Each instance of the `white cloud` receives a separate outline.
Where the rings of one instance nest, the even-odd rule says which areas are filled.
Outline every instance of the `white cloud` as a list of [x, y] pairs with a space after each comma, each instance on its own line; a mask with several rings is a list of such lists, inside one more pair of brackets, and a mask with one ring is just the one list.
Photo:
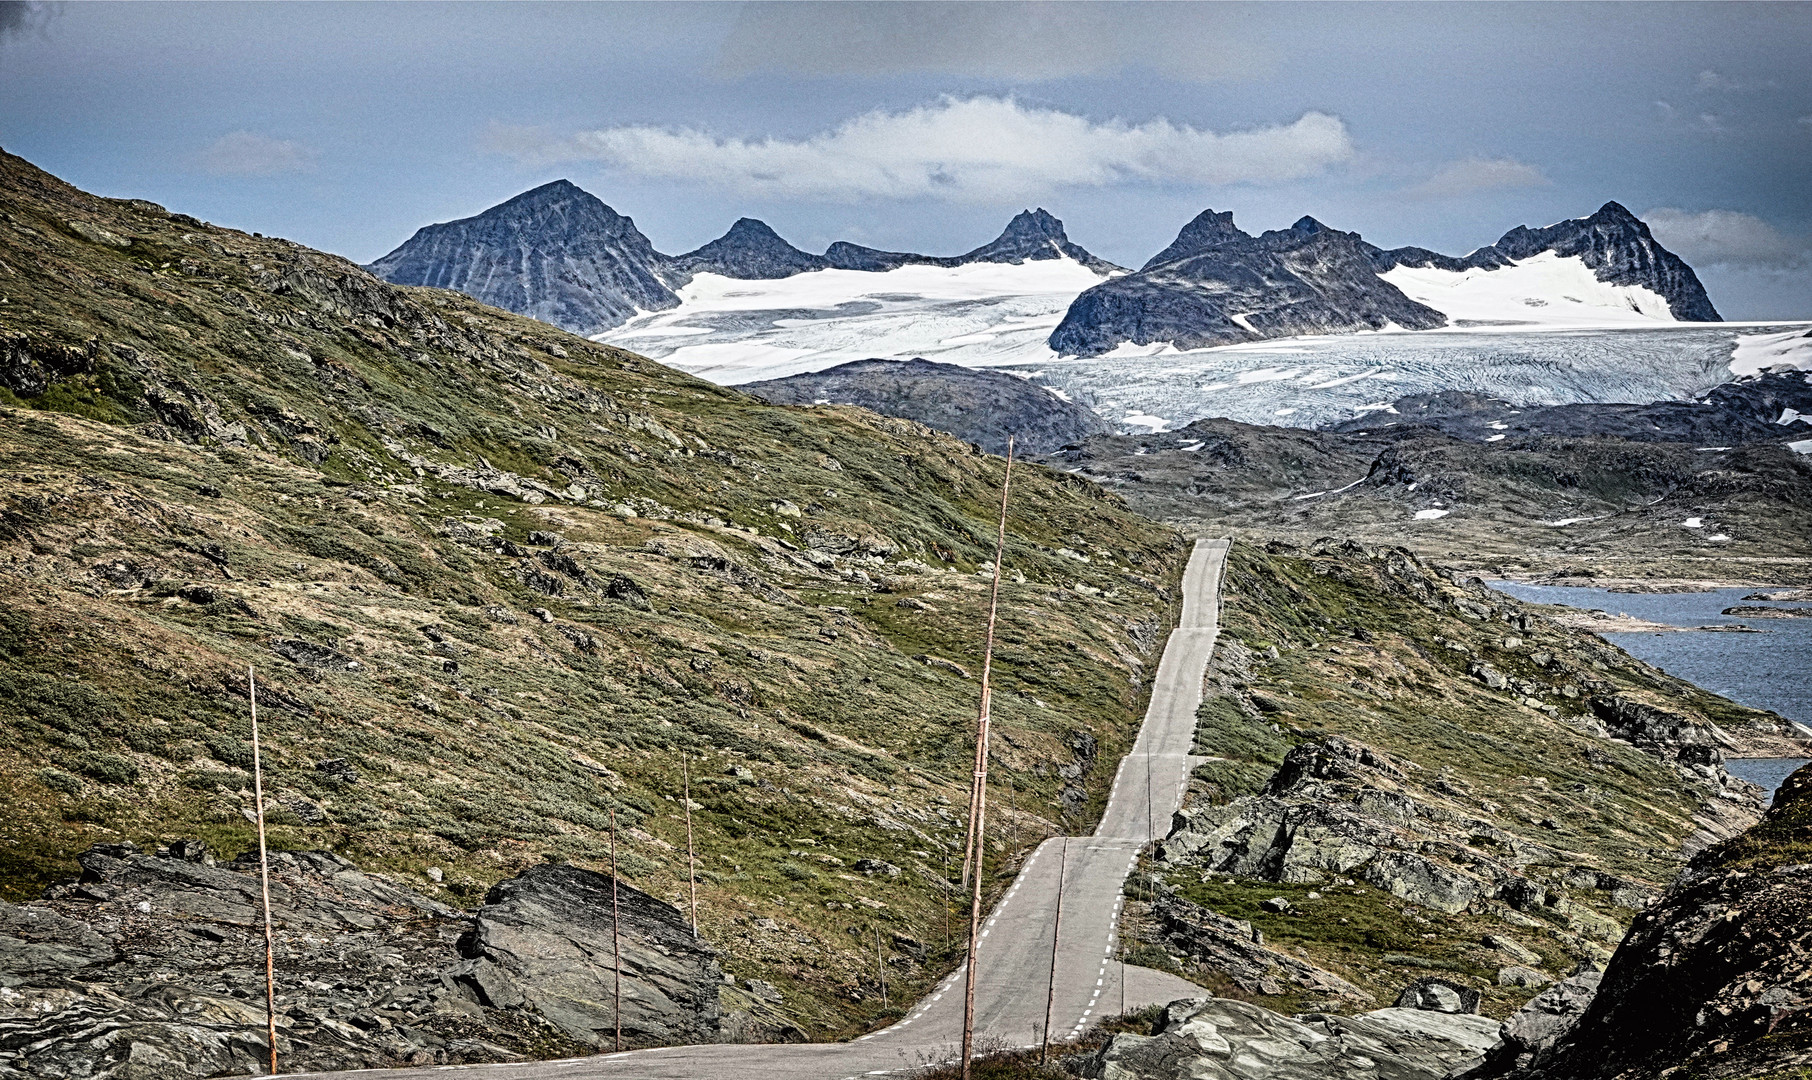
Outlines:
[[1551, 182], [1538, 167], [1509, 159], [1486, 159], [1474, 157], [1450, 162], [1442, 166], [1429, 178], [1407, 190], [1410, 194], [1436, 198], [1460, 196], [1482, 191], [1549, 186]]
[[1119, 120], [1100, 122], [1057, 110], [1029, 107], [1007, 98], [952, 98], [899, 112], [879, 110], [851, 118], [834, 128], [802, 139], [723, 137], [695, 129], [627, 126], [554, 137], [541, 130], [494, 125], [485, 140], [489, 148], [536, 164], [589, 160], [643, 178], [712, 185], [750, 194], [836, 201], [870, 198], [939, 198], [958, 202], [1027, 198], [1056, 188], [1144, 183], [1225, 184], [1283, 182], [1314, 175], [1352, 157], [1355, 148], [1341, 119], [1312, 111], [1290, 124], [1216, 133], [1157, 118], [1138, 125]]
[[265, 177], [313, 170], [317, 154], [314, 150], [297, 141], [277, 139], [247, 131], [239, 131], [224, 135], [199, 153], [198, 162], [205, 171], [216, 175], [250, 177]]
[[1658, 241], [1694, 266], [1725, 265], [1769, 269], [1792, 269], [1812, 263], [1812, 253], [1806, 240], [1787, 236], [1758, 216], [1737, 211], [1716, 209], [1699, 212], [1663, 207], [1649, 210], [1641, 215]]

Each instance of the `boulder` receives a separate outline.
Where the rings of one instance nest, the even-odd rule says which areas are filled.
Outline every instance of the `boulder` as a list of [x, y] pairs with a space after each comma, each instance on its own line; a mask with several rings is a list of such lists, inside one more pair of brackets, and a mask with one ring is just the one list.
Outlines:
[[676, 908], [618, 881], [614, 906], [621, 919], [619, 941], [614, 942], [613, 891], [610, 877], [570, 865], [543, 865], [494, 887], [477, 915], [475, 928], [460, 943], [461, 952], [475, 963], [458, 977], [477, 992], [481, 1003], [503, 1008], [530, 1006], [572, 1038], [596, 1047], [612, 1043], [617, 1028], [615, 950], [621, 946], [622, 1030], [626, 1040], [663, 1043], [712, 1041], [717, 1035], [718, 989], [723, 974], [715, 950], [693, 938], [688, 919]]
[[1213, 998], [1174, 1002], [1167, 1010], [1156, 1036], [1117, 1034], [1096, 1053], [1071, 1066], [1078, 1075], [1096, 1080], [1255, 1080], [1439, 1080], [1455, 1067], [1476, 1057], [1496, 1040], [1497, 1024], [1484, 1018], [1389, 1009], [1352, 1016], [1309, 1013], [1290, 1018], [1245, 1002]]
[[1436, 977], [1426, 977], [1414, 981], [1400, 993], [1395, 1003], [1397, 1008], [1456, 1014], [1477, 1014], [1482, 994], [1477, 990], [1460, 983]]

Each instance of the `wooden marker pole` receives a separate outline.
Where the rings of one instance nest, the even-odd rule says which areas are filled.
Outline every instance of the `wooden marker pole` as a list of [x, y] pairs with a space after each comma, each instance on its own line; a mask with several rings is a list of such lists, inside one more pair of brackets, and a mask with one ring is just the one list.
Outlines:
[[1047, 1065], [1051, 1038], [1050, 1025], [1054, 1008], [1055, 983], [1064, 886], [1067, 864], [1067, 835], [1063, 841], [1060, 857], [1060, 869], [1057, 893], [1056, 909], [1054, 917], [1049, 980], [1040, 1067]]
[[619, 921], [620, 912], [618, 889], [618, 870], [616, 844], [617, 832], [614, 806], [610, 811], [610, 846], [612, 889], [613, 961], [615, 980], [615, 1049], [620, 1052], [623, 1048], [621, 1015], [622, 993], [622, 978]]
[[696, 861], [695, 857], [692, 818], [689, 793], [689, 757], [683, 757], [684, 793], [691, 911], [691, 927], [694, 940], [698, 940], [698, 906], [696, 884]]
[[252, 742], [254, 757], [254, 801], [259, 853], [263, 916], [263, 928], [266, 950], [267, 998], [267, 1033], [269, 1041], [270, 1074], [278, 1073], [277, 1037], [275, 1018], [274, 965], [274, 946], [261, 775], [261, 751], [256, 698], [255, 667], [248, 667], [248, 684], [251, 718]]
[[971, 1080], [973, 1051], [976, 972], [982, 905], [986, 791], [991, 694], [990, 689], [992, 649], [996, 624], [1014, 443], [1010, 434], [1003, 485], [981, 684], [971, 804], [970, 845], [974, 860], [971, 911], [965, 983], [964, 1023], [962, 1041], [962, 1080]]

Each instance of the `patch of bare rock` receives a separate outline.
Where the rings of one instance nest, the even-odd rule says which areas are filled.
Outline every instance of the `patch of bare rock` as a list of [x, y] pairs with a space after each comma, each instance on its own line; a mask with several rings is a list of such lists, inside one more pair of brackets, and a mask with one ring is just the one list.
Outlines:
[[[278, 1049], [286, 1070], [308, 1071], [493, 1062], [591, 1052], [615, 1042], [611, 878], [569, 865], [541, 865], [498, 885], [475, 912], [458, 911], [361, 870], [330, 852], [273, 852], [271, 898], [277, 929]], [[255, 854], [217, 865], [204, 845], [188, 840], [150, 854], [127, 844], [97, 846], [80, 856], [80, 880], [51, 887], [41, 902], [0, 905], [0, 1078], [206, 1076], [262, 1071], [267, 1057], [259, 887]], [[712, 1041], [727, 1037], [785, 1037], [785, 1020], [721, 1010], [722, 971], [716, 950], [695, 940], [682, 912], [621, 883], [622, 1033], [630, 1044]]]

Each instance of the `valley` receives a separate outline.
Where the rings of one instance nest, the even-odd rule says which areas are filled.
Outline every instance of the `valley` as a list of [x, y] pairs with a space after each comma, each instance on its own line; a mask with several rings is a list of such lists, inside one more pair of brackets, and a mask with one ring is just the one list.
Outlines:
[[[838, 343], [795, 354], [759, 335], [872, 319], [870, 341], [961, 328], [999, 358], [1046, 345], [1063, 291], [1119, 272], [1066, 250], [1059, 222], [1027, 212], [993, 244], [945, 261], [867, 249], [794, 259], [755, 221], [681, 259], [646, 257], [675, 306], [623, 322], [711, 379], [436, 287], [393, 285], [339, 258], [130, 200], [102, 200], [11, 157], [1, 158], [0, 708], [14, 737], [0, 752], [1, 844], [9, 1069], [31, 1077], [93, 1061], [125, 1080], [136, 1045], [194, 1072], [245, 1068], [259, 1050], [249, 1005], [247, 667], [257, 669], [287, 971], [283, 1052], [315, 1069], [523, 1062], [613, 1049], [613, 1023], [642, 1054], [587, 1065], [641, 1075], [841, 1075], [937, 1061], [952, 1034], [964, 796], [1002, 460], [963, 439], [996, 439], [971, 413], [1063, 403], [1050, 431], [1082, 434], [1015, 468], [996, 652], [985, 905], [1015, 961], [989, 976], [991, 1038], [1022, 1039], [1065, 837], [1087, 837], [1062, 960], [1065, 1031], [1107, 1064], [1144, 1035], [1097, 1030], [1106, 993], [1126, 987], [1129, 1008], [1201, 989], [1257, 1030], [1303, 1021], [1426, 1046], [1416, 1078], [1500, 1052], [1491, 1023], [1605, 962], [1691, 858], [1741, 849], [1764, 808], [1760, 790], [1723, 768], [1727, 756], [1793, 756], [1804, 744], [1782, 717], [1715, 696], [1473, 576], [1804, 584], [1808, 459], [1785, 436], [1811, 410], [1794, 327], [1428, 329], [1207, 349], [1179, 357], [1270, 366], [1196, 375], [1201, 402], [1237, 387], [1334, 391], [1379, 407], [1308, 406], [1300, 426], [1218, 419], [1089, 422], [1082, 410], [1137, 379], [1071, 383], [923, 364], [867, 373], [863, 402], [925, 421], [826, 403]], [[612, 865], [632, 907], [624, 1010], [604, 1003], [597, 913]], [[1578, 411], [1636, 373], [1698, 401]], [[1345, 366], [1422, 372], [1387, 401]], [[752, 396], [718, 382], [735, 365], [787, 377]], [[1457, 391], [1452, 366], [1469, 356], [1501, 383]], [[1161, 348], [1063, 365], [1181, 364]], [[91, 1041], [92, 1018], [140, 1033], [114, 1048]], [[556, 188], [562, 214], [597, 210]], [[627, 219], [598, 218], [637, 251]], [[953, 321], [921, 326], [928, 297]]]

